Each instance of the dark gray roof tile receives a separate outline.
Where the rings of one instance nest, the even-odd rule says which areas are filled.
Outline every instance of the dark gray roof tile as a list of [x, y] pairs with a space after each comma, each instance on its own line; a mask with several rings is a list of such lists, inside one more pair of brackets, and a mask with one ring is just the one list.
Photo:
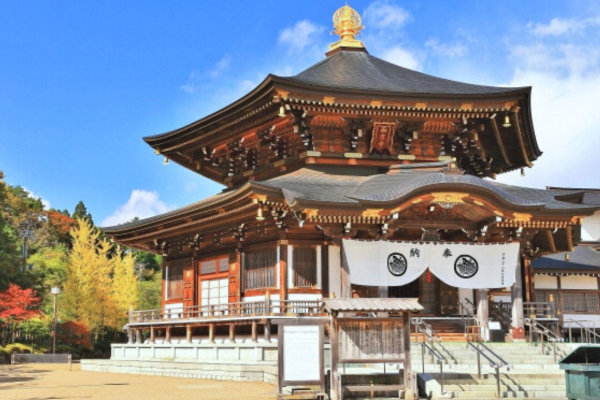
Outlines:
[[565, 260], [565, 253], [559, 253], [541, 257], [533, 261], [532, 264], [533, 268], [537, 270], [586, 270], [600, 272], [600, 251], [596, 250], [594, 245], [580, 245], [575, 247], [573, 251], [569, 253], [569, 261]]
[[330, 56], [295, 76], [282, 78], [289, 80], [306, 84], [347, 89], [353, 89], [365, 91], [380, 91], [413, 94], [436, 94], [467, 95], [498, 94], [531, 89], [527, 88], [499, 87], [478, 85], [459, 82], [436, 77], [401, 67], [370, 55], [366, 52], [348, 51], [341, 51]]

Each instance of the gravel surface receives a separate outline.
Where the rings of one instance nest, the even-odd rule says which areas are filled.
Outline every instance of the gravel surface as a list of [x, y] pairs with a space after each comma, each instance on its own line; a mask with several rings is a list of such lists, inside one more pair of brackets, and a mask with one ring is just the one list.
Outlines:
[[66, 364], [28, 364], [26, 365], [0, 365], [0, 399], [5, 400], [105, 399], [116, 400], [181, 400], [185, 399], [206, 400], [223, 400], [227, 399], [260, 400], [276, 398], [276, 388], [266, 383], [221, 381], [148, 376], [142, 375], [116, 374], [86, 371], [81, 371], [78, 364], [74, 364], [71, 372]]

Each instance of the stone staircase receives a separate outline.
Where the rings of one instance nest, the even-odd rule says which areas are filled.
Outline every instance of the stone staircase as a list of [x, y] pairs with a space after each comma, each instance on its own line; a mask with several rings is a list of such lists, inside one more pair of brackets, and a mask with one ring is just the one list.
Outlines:
[[[531, 345], [527, 343], [487, 343], [488, 347], [510, 364], [510, 369], [500, 368], [500, 398], [526, 398], [562, 400], [566, 399], [566, 391], [564, 373], [555, 362], [552, 350], [549, 346]], [[438, 391], [441, 378], [439, 365], [432, 361], [432, 356], [425, 354], [425, 373], [420, 378], [427, 391], [435, 397], [485, 400], [497, 398], [497, 391], [495, 371], [482, 357], [482, 375], [479, 379], [477, 372], [477, 353], [467, 348], [466, 343], [444, 343], [442, 348], [436, 344], [436, 348], [444, 357], [444, 395]], [[420, 344], [413, 344], [411, 348], [412, 369], [420, 374], [423, 370]], [[557, 360], [570, 352], [574, 345], [564, 344], [557, 344]]]

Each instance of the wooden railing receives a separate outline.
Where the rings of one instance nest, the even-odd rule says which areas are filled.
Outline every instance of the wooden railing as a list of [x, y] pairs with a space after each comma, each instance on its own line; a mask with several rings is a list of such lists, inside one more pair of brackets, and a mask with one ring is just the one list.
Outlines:
[[557, 314], [553, 303], [549, 302], [524, 302], [523, 305], [523, 312], [525, 318], [536, 319], [557, 319]]
[[321, 310], [322, 302], [319, 300], [308, 301], [288, 300], [273, 300], [268, 298], [263, 301], [245, 302], [238, 302], [215, 305], [207, 305], [189, 306], [172, 309], [144, 310], [136, 311], [131, 311], [129, 317], [129, 323], [133, 324], [187, 320], [240, 319], [255, 317], [292, 316], [300, 316], [325, 315]]

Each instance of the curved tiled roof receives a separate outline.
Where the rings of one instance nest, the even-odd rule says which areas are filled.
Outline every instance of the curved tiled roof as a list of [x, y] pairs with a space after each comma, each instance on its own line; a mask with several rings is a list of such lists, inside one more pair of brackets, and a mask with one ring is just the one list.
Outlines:
[[575, 247], [572, 252], [569, 252], [569, 261], [565, 261], [565, 253], [559, 253], [541, 257], [532, 262], [532, 267], [537, 270], [575, 270], [600, 272], [600, 251], [593, 245], [580, 245]]
[[552, 210], [576, 210], [584, 213], [594, 208], [587, 205], [574, 204], [557, 200], [552, 193], [546, 190], [511, 186], [494, 182], [470, 175], [450, 174], [439, 171], [406, 169], [392, 174], [382, 174], [366, 176], [358, 176], [344, 175], [322, 169], [303, 168], [286, 175], [260, 182], [253, 182], [251, 186], [281, 189], [288, 203], [298, 200], [305, 200], [326, 203], [348, 204], [375, 203], [389, 203], [409, 196], [416, 191], [428, 190], [477, 191], [485, 191], [516, 207]]
[[364, 91], [380, 91], [411, 94], [481, 95], [486, 94], [499, 94], [524, 90], [529, 91], [529, 87], [518, 88], [486, 86], [465, 83], [436, 77], [401, 67], [378, 58], [361, 51], [341, 51], [336, 53], [298, 74], [284, 79], [305, 84], [345, 89], [354, 89]]

